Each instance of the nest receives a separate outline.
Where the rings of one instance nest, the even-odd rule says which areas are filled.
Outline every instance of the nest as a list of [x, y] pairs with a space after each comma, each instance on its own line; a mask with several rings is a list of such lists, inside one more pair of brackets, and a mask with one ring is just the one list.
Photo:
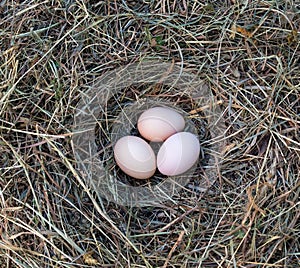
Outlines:
[[[108, 200], [127, 206], [145, 206], [158, 204], [166, 200], [174, 201], [172, 197], [180, 194], [181, 191], [193, 181], [197, 181], [197, 189], [203, 193], [216, 180], [216, 171], [220, 161], [220, 155], [223, 145], [221, 137], [224, 133], [224, 128], [218, 108], [214, 101], [214, 97], [205, 83], [197, 76], [189, 73], [182, 68], [171, 63], [147, 61], [139, 64], [133, 64], [109, 73], [98, 79], [83, 96], [77, 107], [77, 112], [75, 116], [73, 143], [73, 149], [76, 157], [78, 168], [85, 179], [101, 196]], [[127, 135], [134, 135], [139, 136], [136, 125], [139, 116], [143, 111], [156, 106], [172, 107], [185, 117], [186, 125], [184, 130], [195, 134], [199, 139], [202, 146], [201, 155], [198, 162], [184, 174], [168, 177], [157, 172], [149, 180], [135, 180], [128, 176], [118, 168], [113, 157], [113, 146], [118, 139]], [[156, 144], [153, 149], [158, 151], [160, 144]]]

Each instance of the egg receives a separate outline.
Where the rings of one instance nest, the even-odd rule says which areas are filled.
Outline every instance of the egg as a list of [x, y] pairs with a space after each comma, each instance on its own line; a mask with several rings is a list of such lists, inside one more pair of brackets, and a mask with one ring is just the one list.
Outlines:
[[147, 110], [141, 114], [138, 120], [137, 127], [140, 134], [146, 139], [150, 141], [156, 142], [160, 142], [165, 140], [172, 135], [183, 130], [185, 126], [185, 122], [183, 116], [179, 113], [173, 109], [164, 107], [154, 107]]
[[156, 157], [150, 145], [144, 140], [138, 137], [134, 136], [125, 136], [116, 141], [114, 148], [114, 157], [117, 164], [121, 169], [125, 173], [130, 176], [137, 179], [146, 179], [151, 177], [155, 173], [156, 167]]
[[198, 138], [193, 134], [189, 132], [180, 132], [171, 136], [163, 143], [158, 152], [157, 157], [157, 167], [160, 172], [165, 175], [170, 176], [174, 176], [182, 174], [187, 171], [195, 164], [199, 157], [200, 149], [200, 144]]

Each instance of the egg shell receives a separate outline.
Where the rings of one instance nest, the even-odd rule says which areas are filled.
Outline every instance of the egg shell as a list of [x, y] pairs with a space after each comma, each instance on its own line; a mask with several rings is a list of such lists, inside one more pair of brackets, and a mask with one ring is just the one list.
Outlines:
[[148, 143], [144, 140], [138, 137], [134, 136], [124, 136], [117, 141], [114, 147], [114, 157], [117, 164], [126, 174], [134, 178], [139, 179], [146, 179], [151, 177], [155, 173], [156, 167], [156, 158], [154, 153], [152, 149]]
[[194, 134], [187, 132], [180, 132], [173, 135], [166, 140], [162, 145], [158, 152], [157, 157], [157, 166], [159, 171], [163, 174], [169, 176], [174, 176], [179, 175], [187, 171], [195, 164], [199, 157], [200, 149], [200, 144], [198, 138]]
[[173, 109], [164, 107], [154, 107], [147, 110], [141, 114], [138, 120], [137, 126], [140, 134], [147, 140], [156, 142], [160, 142], [165, 140], [172, 135], [183, 130], [185, 126], [185, 121], [182, 115]]

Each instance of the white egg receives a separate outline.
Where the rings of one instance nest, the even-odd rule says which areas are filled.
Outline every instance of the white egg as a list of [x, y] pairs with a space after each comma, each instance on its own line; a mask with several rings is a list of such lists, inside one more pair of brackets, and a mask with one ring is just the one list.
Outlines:
[[163, 174], [169, 176], [174, 176], [182, 174], [190, 169], [197, 161], [199, 157], [200, 149], [200, 144], [198, 138], [194, 134], [187, 132], [179, 132], [169, 137], [162, 145], [158, 152], [157, 157], [157, 166], [159, 171]]
[[140, 133], [147, 140], [156, 142], [160, 142], [165, 140], [172, 135], [183, 130], [185, 126], [185, 122], [183, 116], [173, 109], [164, 107], [154, 107], [147, 110], [140, 115], [137, 126]]
[[146, 179], [151, 177], [155, 173], [156, 167], [156, 158], [154, 153], [152, 149], [148, 143], [142, 139], [138, 137], [134, 136], [126, 136], [119, 139], [116, 143], [114, 147], [114, 154], [115, 160], [117, 164], [121, 169], [123, 171], [128, 175], [134, 178], [141, 179]]

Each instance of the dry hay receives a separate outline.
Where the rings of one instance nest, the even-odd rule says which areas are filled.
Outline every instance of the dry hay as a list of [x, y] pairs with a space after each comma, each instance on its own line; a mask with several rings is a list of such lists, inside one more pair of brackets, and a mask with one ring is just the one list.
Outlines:
[[[300, 247], [299, 197], [300, 193], [299, 162], [300, 147], [299, 50], [300, 9], [298, 1], [209, 1], [184, 1], [180, 4], [173, 1], [104, 1], [1, 1], [0, 6], [0, 181], [1, 222], [0, 267], [245, 267], [298, 267]], [[177, 203], [167, 202], [159, 206], [144, 208], [126, 208], [104, 200], [91, 190], [76, 170], [71, 144], [73, 114], [81, 93], [88, 89], [99, 76], [117, 67], [140, 61], [146, 58], [167, 60], [181, 64], [206, 82], [219, 102], [226, 125], [226, 146], [223, 151], [223, 161], [214, 184], [203, 197], [198, 194], [196, 185], [174, 197]]]

